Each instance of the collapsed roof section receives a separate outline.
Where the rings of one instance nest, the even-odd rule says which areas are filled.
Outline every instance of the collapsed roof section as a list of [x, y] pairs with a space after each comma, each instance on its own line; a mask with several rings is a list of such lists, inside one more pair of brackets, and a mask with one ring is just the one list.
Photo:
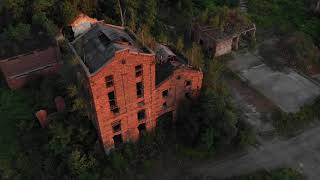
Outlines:
[[199, 25], [199, 24], [194, 27], [195, 31], [198, 31], [204, 34], [210, 39], [215, 42], [220, 42], [233, 37], [238, 36], [247, 32], [254, 31], [256, 31], [256, 27], [255, 24], [251, 23], [253, 24], [246, 25], [236, 30], [231, 28], [227, 31], [222, 31], [216, 30], [218, 29], [214, 27], [209, 25], [205, 26]]
[[204, 33], [213, 41], [218, 42], [228, 39], [234, 36], [238, 36], [238, 35], [247, 31], [254, 30], [256, 29], [255, 25], [246, 15], [242, 13], [238, 10], [225, 8], [218, 8], [211, 10], [206, 10], [197, 18], [195, 20], [193, 28]]
[[156, 59], [157, 63], [156, 66], [156, 85], [158, 85], [169, 78], [174, 72], [175, 70], [184, 68], [187, 69], [194, 69], [192, 66], [188, 65], [188, 60], [184, 57], [181, 55], [177, 53], [172, 51], [172, 49], [167, 46], [159, 44], [156, 49]]
[[89, 70], [90, 73], [94, 73], [98, 70], [105, 64], [109, 62], [114, 56], [117, 51], [121, 51], [127, 49], [134, 52], [141, 53], [152, 54], [152, 52], [147, 49], [139, 44], [134, 35], [123, 27], [106, 24], [102, 22], [98, 22], [90, 29], [85, 33], [80, 36], [71, 43], [75, 51]]

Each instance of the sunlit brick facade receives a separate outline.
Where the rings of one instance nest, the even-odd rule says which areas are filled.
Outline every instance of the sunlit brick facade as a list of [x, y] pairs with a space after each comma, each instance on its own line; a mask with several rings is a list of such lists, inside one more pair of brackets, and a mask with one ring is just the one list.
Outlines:
[[[121, 27], [106, 24], [99, 22], [93, 26], [90, 30], [70, 43], [71, 47], [80, 60], [82, 71], [85, 76], [89, 94], [91, 98], [88, 103], [93, 108], [92, 118], [98, 130], [106, 152], [125, 141], [136, 141], [143, 132], [150, 131], [156, 127], [158, 117], [168, 112], [174, 112], [181, 99], [195, 97], [199, 94], [202, 83], [203, 76], [202, 72], [180, 62], [176, 59], [172, 60], [166, 60], [160, 63], [156, 58], [156, 54], [152, 51], [139, 45], [134, 34]], [[165, 73], [161, 74], [163, 69]]]

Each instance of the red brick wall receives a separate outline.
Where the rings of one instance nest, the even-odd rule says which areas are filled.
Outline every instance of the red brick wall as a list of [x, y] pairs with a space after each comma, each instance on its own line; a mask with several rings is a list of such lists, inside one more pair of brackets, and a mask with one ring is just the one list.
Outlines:
[[[179, 99], [184, 97], [185, 92], [191, 91], [191, 89], [200, 89], [202, 84], [202, 73], [198, 71], [184, 69], [180, 69], [174, 72], [172, 76], [157, 87], [155, 85], [155, 55], [139, 54], [127, 50], [116, 53], [114, 59], [102, 69], [90, 77], [90, 83], [99, 129], [102, 142], [106, 150], [112, 149], [114, 145], [113, 136], [121, 133], [123, 141], [137, 140], [139, 136], [138, 125], [146, 122], [146, 127], [148, 131], [152, 130], [156, 125], [157, 118], [164, 113], [174, 110]], [[117, 116], [110, 111], [108, 96], [108, 92], [112, 91], [115, 92], [117, 104], [120, 108], [120, 112]], [[144, 98], [137, 98], [136, 91], [136, 82], [142, 81], [144, 85]], [[138, 78], [135, 77], [135, 66], [139, 65], [143, 64], [143, 76]], [[109, 88], [106, 88], [105, 77], [113, 74], [114, 86]], [[121, 132], [113, 133], [112, 124], [118, 121], [121, 121]], [[142, 121], [138, 121], [137, 112], [145, 108], [146, 114], [146, 119]], [[162, 91], [170, 88], [169, 97], [165, 98], [162, 97]], [[185, 88], [185, 80], [193, 80], [190, 89]], [[168, 109], [162, 109], [162, 105], [166, 100], [168, 103]], [[144, 105], [138, 105], [140, 101], [144, 101]], [[179, 80], [177, 80], [177, 76], [181, 76]], [[125, 64], [122, 63], [124, 59]]]
[[[102, 140], [107, 149], [113, 146], [113, 140], [112, 138], [114, 135], [111, 124], [116, 121], [120, 120], [121, 122], [122, 135], [124, 140], [134, 139], [132, 140], [138, 139], [138, 130], [137, 128], [139, 123], [137, 119], [137, 112], [144, 108], [138, 107], [138, 102], [143, 101], [145, 102], [145, 107], [147, 115], [147, 121], [152, 120], [151, 114], [152, 92], [155, 88], [154, 84], [155, 74], [155, 67], [154, 65], [155, 61], [154, 56], [141, 54], [132, 53], [127, 50], [122, 52], [116, 53], [114, 58], [110, 62], [110, 63], [90, 78], [90, 82], [95, 106], [97, 114], [98, 123], [100, 130]], [[117, 104], [120, 109], [120, 115], [114, 115], [110, 110], [108, 97], [107, 93], [112, 91], [115, 92]], [[143, 80], [144, 88], [144, 98], [138, 99], [136, 95], [136, 82], [138, 82]], [[113, 74], [114, 82], [114, 87], [107, 88], [105, 82], [105, 77]], [[139, 78], [135, 78], [135, 66], [139, 65], [143, 64], [143, 76]], [[122, 63], [124, 59], [125, 64]]]
[[[153, 93], [153, 95], [155, 98], [153, 106], [154, 113], [156, 118], [162, 115], [167, 112], [174, 111], [181, 100], [182, 99], [186, 98], [186, 93], [190, 93], [191, 96], [195, 97], [199, 93], [202, 86], [202, 82], [203, 76], [202, 72], [185, 68], [181, 68], [181, 69], [176, 70], [167, 80], [158, 85], [156, 89]], [[169, 96], [164, 98], [162, 95], [163, 90], [164, 91], [168, 89], [169, 89]], [[163, 109], [162, 106], [166, 101], [168, 105], [168, 109]], [[186, 82], [187, 80], [191, 80], [191, 86], [187, 87]]]

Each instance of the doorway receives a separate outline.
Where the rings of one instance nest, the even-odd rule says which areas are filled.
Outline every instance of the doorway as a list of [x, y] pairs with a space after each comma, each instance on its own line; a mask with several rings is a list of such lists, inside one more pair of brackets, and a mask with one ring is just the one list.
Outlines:
[[140, 137], [141, 136], [145, 135], [146, 131], [146, 125], [144, 122], [142, 125], [141, 123], [138, 127]]
[[122, 135], [120, 133], [119, 135], [115, 135], [113, 138], [115, 148], [119, 148], [123, 143]]

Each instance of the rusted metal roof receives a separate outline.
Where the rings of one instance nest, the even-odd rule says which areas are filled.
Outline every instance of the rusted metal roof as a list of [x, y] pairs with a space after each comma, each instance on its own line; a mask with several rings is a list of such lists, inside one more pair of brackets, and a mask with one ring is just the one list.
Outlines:
[[159, 44], [156, 49], [156, 58], [158, 63], [163, 63], [168, 61], [168, 60], [176, 57], [176, 55], [166, 46]]
[[9, 58], [8, 59], [0, 60], [0, 66], [3, 73], [7, 78], [16, 78], [45, 68], [54, 65], [58, 63], [58, 55], [57, 48], [55, 47], [49, 47], [48, 49], [37, 51], [38, 50], [35, 51]]
[[177, 54], [174, 52], [167, 46], [159, 44], [156, 49], [156, 56], [157, 60], [156, 71], [156, 85], [160, 84], [167, 79], [172, 75], [174, 71], [180, 68], [188, 68], [192, 69], [192, 67], [187, 65], [187, 59], [180, 54]]

